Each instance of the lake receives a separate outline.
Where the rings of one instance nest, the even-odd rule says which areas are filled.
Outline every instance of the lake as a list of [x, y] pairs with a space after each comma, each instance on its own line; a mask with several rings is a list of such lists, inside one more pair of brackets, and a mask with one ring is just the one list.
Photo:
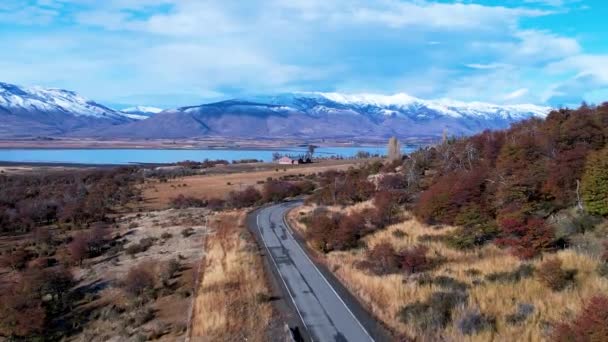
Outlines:
[[[306, 147], [286, 147], [284, 148], [252, 149], [126, 149], [0, 149], [0, 162], [48, 163], [73, 164], [94, 164], [123, 165], [137, 163], [172, 163], [185, 160], [202, 161], [206, 159], [223, 159], [229, 161], [247, 159], [256, 159], [268, 162], [272, 161], [272, 155], [276, 152], [283, 154], [298, 155], [306, 153]], [[315, 157], [329, 157], [333, 156], [352, 157], [356, 155], [358, 151], [363, 151], [382, 155], [386, 154], [386, 146], [350, 146], [348, 147], [320, 147], [315, 150]], [[416, 148], [411, 146], [404, 146], [402, 149], [405, 154], [411, 152]]]

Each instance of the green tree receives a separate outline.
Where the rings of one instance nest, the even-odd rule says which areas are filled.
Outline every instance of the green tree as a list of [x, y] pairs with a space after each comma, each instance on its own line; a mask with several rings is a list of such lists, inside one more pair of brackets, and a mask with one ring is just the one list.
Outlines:
[[596, 214], [605, 216], [608, 215], [608, 148], [604, 148], [603, 150], [590, 154], [587, 160], [586, 166], [582, 181], [582, 193], [585, 207], [588, 212], [592, 214]]

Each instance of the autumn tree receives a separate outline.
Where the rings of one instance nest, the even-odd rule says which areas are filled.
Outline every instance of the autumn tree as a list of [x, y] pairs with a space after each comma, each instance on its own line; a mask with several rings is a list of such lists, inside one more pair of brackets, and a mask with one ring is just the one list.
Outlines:
[[582, 180], [582, 194], [585, 208], [590, 213], [604, 216], [608, 215], [608, 148], [604, 148], [603, 150], [589, 155]]

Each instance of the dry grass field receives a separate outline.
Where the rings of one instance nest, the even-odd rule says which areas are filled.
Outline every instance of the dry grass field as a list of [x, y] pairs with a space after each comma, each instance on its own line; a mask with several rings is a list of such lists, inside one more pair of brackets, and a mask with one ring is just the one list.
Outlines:
[[191, 336], [193, 341], [261, 341], [278, 340], [277, 332], [281, 332], [282, 324], [270, 301], [270, 290], [267, 284], [261, 258], [250, 235], [244, 225], [245, 211], [222, 212], [212, 217], [210, 224], [211, 232], [205, 240], [205, 256], [201, 266], [199, 284], [193, 310]]
[[356, 165], [362, 161], [354, 160], [327, 160], [317, 164], [297, 165], [258, 164], [218, 166], [206, 172], [209, 174], [183, 177], [162, 182], [147, 183], [143, 190], [143, 195], [145, 199], [145, 207], [155, 209], [167, 207], [171, 199], [179, 195], [192, 196], [200, 198], [223, 198], [232, 190], [241, 190], [249, 186], [261, 187], [261, 183], [270, 178], [276, 179], [283, 176], [304, 174], [305, 175], [332, 170], [343, 170]]
[[[599, 260], [593, 257], [570, 249], [559, 251], [555, 256], [563, 262], [564, 269], [577, 269], [575, 285], [562, 291], [551, 291], [533, 275], [516, 281], [491, 281], [487, 275], [503, 272], [514, 272], [523, 262], [491, 244], [473, 251], [465, 252], [449, 248], [445, 244], [428, 239], [429, 235], [443, 235], [449, 233], [454, 227], [433, 228], [423, 224], [405, 214], [404, 221], [386, 228], [364, 238], [365, 247], [343, 252], [333, 252], [320, 257], [336, 275], [368, 308], [379, 319], [384, 322], [394, 331], [405, 336], [415, 336], [422, 340], [475, 341], [545, 341], [551, 324], [572, 316], [579, 311], [584, 301], [595, 294], [608, 292], [608, 279], [600, 277], [596, 271]], [[405, 324], [399, 320], [398, 312], [406, 305], [427, 300], [432, 293], [446, 291], [446, 287], [431, 282], [420, 284], [420, 278], [435, 279], [442, 276], [449, 277], [465, 285], [468, 298], [465, 305], [458, 306], [452, 316], [453, 322], [458, 322], [466, 312], [477, 311], [495, 319], [495, 328], [471, 335], [463, 335], [455, 323], [449, 324], [442, 332], [424, 332], [409, 324]], [[376, 275], [359, 266], [366, 258], [366, 250], [382, 242], [389, 242], [397, 251], [420, 244], [426, 245], [429, 249], [428, 256], [445, 259], [440, 265], [424, 274], [408, 275], [401, 273], [382, 275]], [[516, 313], [521, 304], [533, 306], [534, 310], [525, 320], [514, 323], [507, 317]], [[293, 210], [290, 214], [290, 219], [299, 231], [306, 228], [296, 219], [313, 209], [309, 205]], [[528, 263], [537, 269], [543, 258]]]

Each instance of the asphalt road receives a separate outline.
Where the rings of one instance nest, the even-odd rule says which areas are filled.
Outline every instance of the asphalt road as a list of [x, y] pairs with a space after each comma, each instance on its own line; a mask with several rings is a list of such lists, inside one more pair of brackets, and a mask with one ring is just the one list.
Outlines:
[[278, 271], [283, 285], [287, 290], [290, 299], [293, 303], [299, 316], [305, 327], [307, 333], [313, 341], [375, 341], [354, 314], [328, 280], [310, 259], [294, 237], [290, 229], [284, 220], [285, 213], [300, 202], [290, 202], [263, 208], [256, 212], [256, 223], [259, 234], [271, 259], [271, 263]]

